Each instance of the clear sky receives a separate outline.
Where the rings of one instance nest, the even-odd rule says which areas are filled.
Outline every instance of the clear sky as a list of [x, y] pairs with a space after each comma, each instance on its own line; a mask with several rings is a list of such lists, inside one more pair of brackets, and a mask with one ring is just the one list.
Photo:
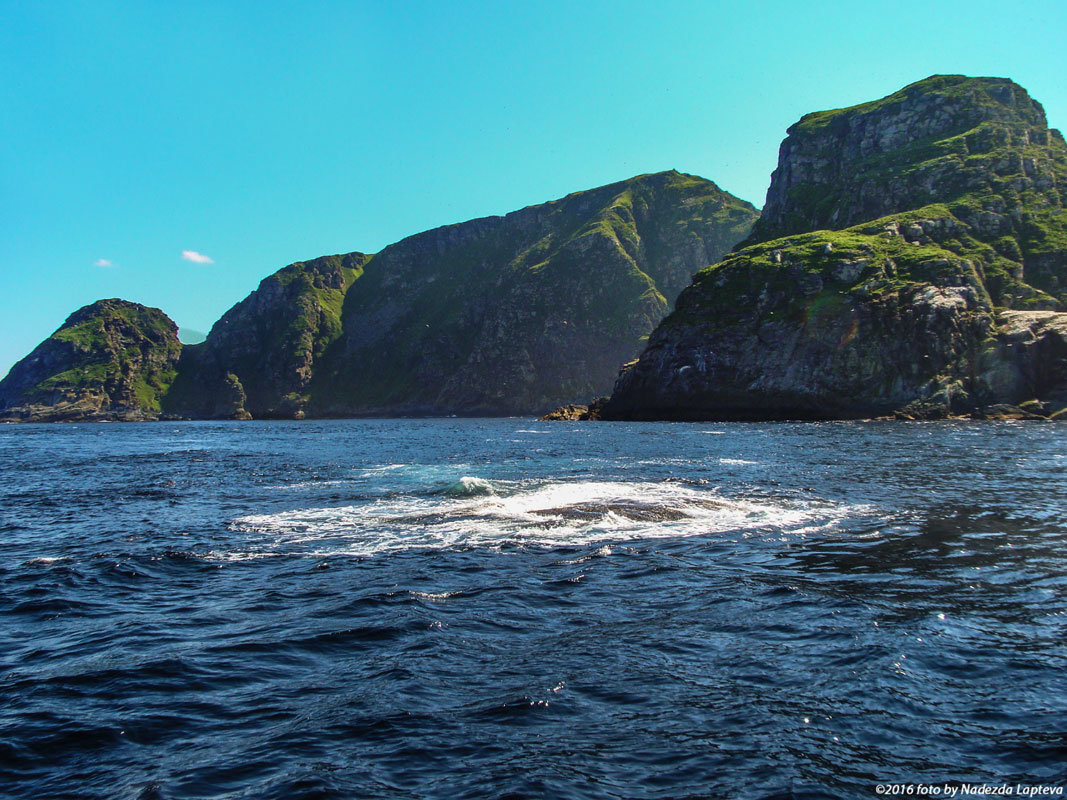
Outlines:
[[384, 2], [75, 2], [0, 1], [0, 376], [86, 302], [116, 296], [162, 308], [181, 326], [202, 331], [272, 271], [296, 260], [357, 249], [370, 253], [399, 238], [439, 225], [512, 210], [639, 174], [674, 168], [708, 177], [729, 191], [761, 206], [784, 130], [803, 113], [876, 99], [935, 72], [1015, 78], [1045, 105], [1052, 126], [1067, 127], [1067, 3], [1062, 0], [935, 2], [782, 2], [691, 0], [684, 2]]

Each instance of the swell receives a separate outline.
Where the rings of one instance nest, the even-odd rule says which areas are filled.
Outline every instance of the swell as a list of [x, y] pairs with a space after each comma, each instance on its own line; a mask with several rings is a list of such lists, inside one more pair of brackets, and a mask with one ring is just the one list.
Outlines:
[[[14, 798], [353, 797], [683, 797], [699, 790], [714, 797], [867, 797], [877, 780], [1053, 783], [1060, 778], [1066, 716], [1067, 497], [1063, 487], [1064, 437], [1053, 430], [994, 425], [634, 426], [554, 429], [528, 420], [326, 422], [304, 427], [264, 424], [251, 436], [227, 425], [112, 426], [84, 438], [74, 429], [0, 433], [0, 698], [0, 794]], [[137, 450], [174, 456], [125, 459]]]

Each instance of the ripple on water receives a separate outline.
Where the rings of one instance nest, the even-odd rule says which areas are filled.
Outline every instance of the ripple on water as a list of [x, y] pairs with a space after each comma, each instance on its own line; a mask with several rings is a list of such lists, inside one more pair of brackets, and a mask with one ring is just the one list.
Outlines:
[[3, 426], [0, 433], [0, 796], [16, 798], [481, 798], [869, 797], [878, 782], [1060, 783], [1067, 713], [1067, 490], [1062, 479], [1067, 427], [940, 424], [544, 425], [527, 420], [365, 420], [305, 423], [169, 423], [163, 426]]

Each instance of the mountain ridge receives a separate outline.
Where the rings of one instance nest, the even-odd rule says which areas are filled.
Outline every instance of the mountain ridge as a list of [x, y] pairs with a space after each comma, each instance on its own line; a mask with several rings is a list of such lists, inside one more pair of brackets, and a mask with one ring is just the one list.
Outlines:
[[[332, 416], [373, 413], [526, 413], [543, 411], [566, 399], [609, 390], [619, 364], [631, 358], [693, 273], [713, 256], [723, 254], [748, 231], [756, 209], [722, 191], [714, 182], [673, 171], [644, 175], [519, 210], [502, 217], [487, 217], [414, 235], [380, 251], [344, 301], [345, 333], [334, 354], [334, 369], [323, 372], [319, 413]], [[410, 297], [408, 307], [397, 307], [396, 297]], [[568, 352], [568, 365], [558, 364], [560, 352]]]
[[[635, 356], [644, 340], [695, 271], [724, 254], [747, 233], [758, 211], [708, 180], [673, 171], [646, 174], [509, 212], [439, 227], [409, 236], [373, 255], [355, 252], [295, 262], [264, 278], [256, 289], [221, 316], [202, 343], [183, 346], [175, 339], [178, 357], [164, 384], [137, 413], [142, 417], [243, 418], [300, 418], [311, 416], [538, 413], [569, 397], [610, 389], [619, 363]], [[0, 383], [0, 418], [24, 419], [24, 404], [8, 378]], [[23, 374], [22, 395], [55, 377], [40, 370]], [[137, 415], [123, 407], [110, 418], [127, 419]], [[106, 403], [94, 413], [108, 416]]]

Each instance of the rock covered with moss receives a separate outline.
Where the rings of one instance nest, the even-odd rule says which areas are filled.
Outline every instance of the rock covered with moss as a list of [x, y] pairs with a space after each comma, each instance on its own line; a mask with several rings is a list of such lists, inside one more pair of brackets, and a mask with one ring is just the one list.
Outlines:
[[309, 400], [309, 387], [318, 362], [342, 333], [341, 310], [346, 292], [361, 274], [370, 255], [355, 252], [294, 263], [265, 278], [254, 292], [232, 308], [213, 326], [204, 343], [184, 347], [178, 376], [165, 402], [169, 411], [187, 416], [223, 418], [301, 418]]
[[747, 234], [758, 212], [705, 179], [673, 171], [634, 178], [498, 217], [483, 218], [422, 233], [385, 248], [368, 262], [363, 276], [349, 290], [343, 309], [343, 333], [312, 380], [310, 412], [322, 415], [371, 414], [537, 414], [564, 402], [608, 392], [620, 364], [634, 357], [694, 271], [719, 258]]
[[1016, 218], [1062, 207], [1061, 194], [1067, 181], [1062, 134], [1049, 129], [1043, 109], [1023, 88], [1007, 79], [948, 76], [926, 78], [880, 100], [849, 108], [808, 114], [790, 128], [780, 150], [778, 168], [773, 172], [762, 217], [753, 230], [750, 243], [818, 229], [838, 229], [932, 203], [951, 203], [967, 224], [984, 227], [980, 211], [1005, 214]]
[[117, 299], [106, 299], [86, 306], [73, 313], [58, 330], [14, 366], [0, 385], [0, 419], [25, 421], [100, 420], [141, 420], [157, 418], [161, 411], [161, 401], [175, 377], [181, 346], [177, 336], [177, 326], [161, 310]]
[[1067, 298], [1067, 149], [1059, 132], [1048, 129], [1040, 106], [1019, 86], [1001, 79], [936, 76], [874, 103], [803, 117], [783, 144], [765, 210], [746, 246], [698, 274], [637, 362], [625, 368], [602, 415], [611, 418], [755, 419], [864, 417], [890, 413], [927, 418], [1035, 401], [1051, 413], [1067, 404], [1067, 316], [1059, 312]]

